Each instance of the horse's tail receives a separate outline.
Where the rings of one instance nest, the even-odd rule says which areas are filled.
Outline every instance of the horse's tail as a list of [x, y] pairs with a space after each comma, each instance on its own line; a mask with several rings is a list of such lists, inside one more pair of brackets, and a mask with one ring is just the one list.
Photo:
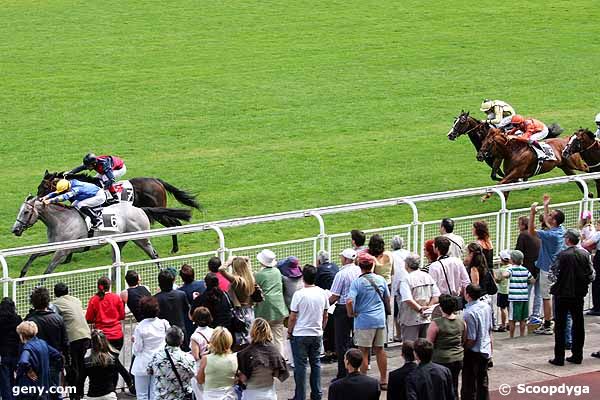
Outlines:
[[555, 138], [559, 136], [565, 130], [557, 123], [553, 123], [548, 126], [548, 132], [547, 138]]
[[157, 207], [143, 207], [141, 208], [146, 214], [151, 222], [157, 221], [162, 224], [166, 226], [176, 226], [180, 225], [180, 220], [191, 221], [192, 213], [190, 209], [169, 208]]
[[196, 199], [196, 195], [185, 191], [174, 186], [168, 183], [163, 180], [157, 178], [157, 180], [164, 186], [165, 190], [174, 196], [176, 200], [185, 205], [202, 211], [202, 206]]

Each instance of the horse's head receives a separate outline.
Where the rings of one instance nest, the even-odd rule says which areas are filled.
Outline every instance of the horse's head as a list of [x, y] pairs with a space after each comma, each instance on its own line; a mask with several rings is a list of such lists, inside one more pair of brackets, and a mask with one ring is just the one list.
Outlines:
[[492, 129], [488, 135], [485, 138], [480, 149], [477, 154], [476, 159], [481, 162], [492, 156], [495, 152], [495, 148], [498, 142], [504, 140], [504, 135], [500, 130], [496, 129]]
[[468, 133], [474, 130], [479, 123], [476, 119], [470, 116], [468, 111], [463, 110], [455, 119], [452, 127], [447, 135], [449, 140], [453, 141], [457, 139], [461, 135]]
[[21, 206], [15, 222], [11, 230], [12, 233], [17, 236], [21, 236], [24, 231], [34, 225], [37, 221], [39, 217], [39, 213], [36, 209], [36, 202], [39, 198], [29, 195], [25, 200]]
[[37, 197], [42, 197], [48, 194], [56, 189], [56, 183], [60, 178], [58, 173], [51, 173], [46, 170], [44, 176], [37, 189]]
[[570, 138], [569, 141], [565, 147], [562, 152], [562, 156], [566, 158], [570, 157], [574, 154], [584, 152], [591, 148], [591, 147], [595, 145], [596, 141], [594, 133], [588, 129], [579, 128]]

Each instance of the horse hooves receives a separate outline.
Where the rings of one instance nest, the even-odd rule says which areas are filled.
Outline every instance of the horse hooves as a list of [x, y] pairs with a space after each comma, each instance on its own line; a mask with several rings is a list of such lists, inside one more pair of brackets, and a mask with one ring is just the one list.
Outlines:
[[486, 202], [490, 197], [491, 196], [487, 194], [485, 195], [480, 198], [481, 202]]
[[175, 254], [178, 253], [179, 249], [178, 247], [176, 248], [172, 248], [170, 252], [171, 254]]

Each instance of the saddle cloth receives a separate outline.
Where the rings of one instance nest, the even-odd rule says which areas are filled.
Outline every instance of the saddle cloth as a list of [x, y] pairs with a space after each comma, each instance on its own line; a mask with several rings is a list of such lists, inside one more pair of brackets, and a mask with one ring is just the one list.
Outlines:
[[532, 148], [538, 159], [538, 161], [556, 161], [557, 159], [555, 153], [553, 149], [550, 145], [547, 144], [542, 142], [538, 142], [543, 151], [539, 149], [535, 146], [529, 146]]
[[[117, 220], [114, 213], [104, 213], [105, 208], [101, 208], [95, 211], [99, 212], [102, 223], [98, 227], [96, 231], [107, 232], [119, 232], [119, 229], [117, 225]], [[90, 218], [80, 213], [86, 224], [89, 233], [89, 237], [93, 236], [92, 224]]]
[[118, 198], [120, 202], [128, 202], [133, 203], [135, 199], [135, 192], [131, 183], [129, 180], [123, 180], [115, 183], [114, 186], [115, 189], [118, 194]]

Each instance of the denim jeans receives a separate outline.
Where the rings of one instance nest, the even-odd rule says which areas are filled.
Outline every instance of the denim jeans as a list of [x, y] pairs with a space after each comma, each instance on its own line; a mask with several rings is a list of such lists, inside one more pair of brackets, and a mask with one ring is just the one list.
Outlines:
[[155, 400], [154, 385], [154, 380], [152, 375], [137, 375], [133, 377], [135, 383], [137, 400]]
[[537, 317], [541, 317], [541, 313], [542, 301], [540, 290], [540, 283], [539, 278], [538, 278], [533, 286], [529, 286], [529, 293], [533, 292], [534, 293], [533, 306], [531, 315]]
[[306, 400], [306, 373], [307, 365], [310, 364], [310, 384], [311, 392], [310, 396], [311, 400], [322, 400], [321, 376], [320, 353], [322, 342], [322, 336], [295, 336], [290, 339], [294, 362], [294, 368], [295, 392], [294, 400]]
[[12, 388], [15, 384], [14, 375], [16, 368], [17, 361], [17, 357], [9, 356], [2, 356], [0, 363], [0, 398], [3, 400], [13, 400]]

